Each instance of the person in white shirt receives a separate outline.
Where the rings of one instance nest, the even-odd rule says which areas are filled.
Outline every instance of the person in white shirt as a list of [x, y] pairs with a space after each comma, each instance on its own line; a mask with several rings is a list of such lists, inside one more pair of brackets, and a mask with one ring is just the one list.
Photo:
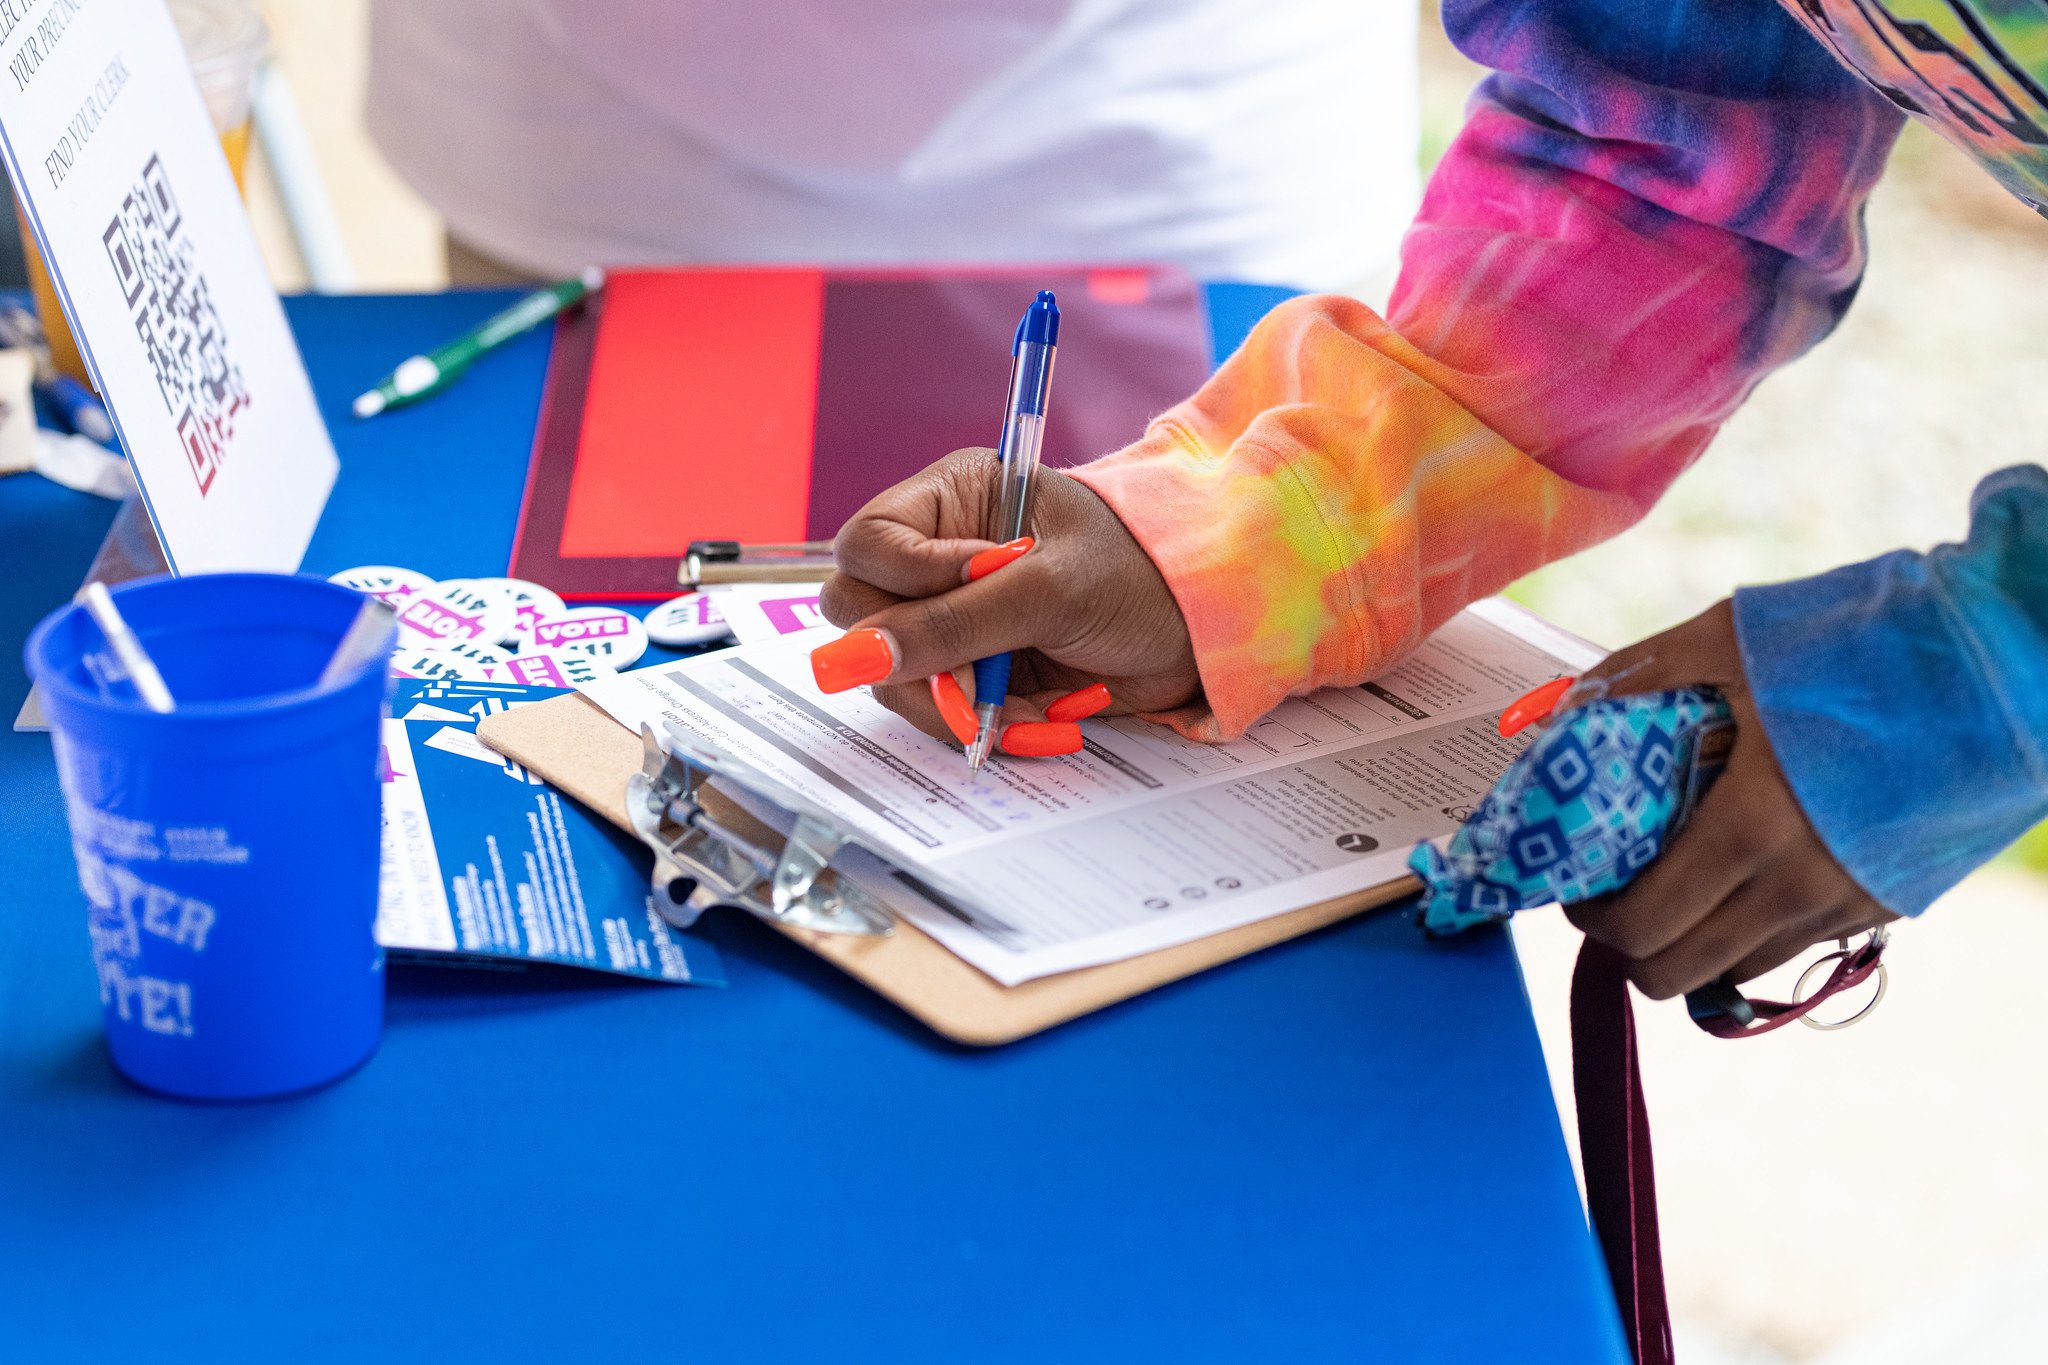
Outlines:
[[1340, 291], [1389, 272], [1418, 195], [1415, 0], [433, 0], [374, 0], [368, 111], [371, 134], [399, 173], [444, 216], [456, 276], [565, 276], [584, 266], [744, 261], [824, 264], [1157, 261], [1178, 263], [1198, 276]]

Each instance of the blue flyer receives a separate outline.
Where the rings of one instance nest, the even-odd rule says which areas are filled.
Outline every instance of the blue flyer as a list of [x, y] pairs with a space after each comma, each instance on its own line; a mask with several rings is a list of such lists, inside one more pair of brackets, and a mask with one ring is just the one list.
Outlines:
[[384, 729], [384, 860], [377, 935], [388, 951], [501, 963], [553, 962], [671, 983], [725, 985], [721, 961], [710, 944], [666, 923], [654, 907], [647, 876], [651, 854], [517, 764], [489, 749], [474, 735], [477, 722], [497, 711], [561, 695], [561, 689], [445, 680], [400, 681]]

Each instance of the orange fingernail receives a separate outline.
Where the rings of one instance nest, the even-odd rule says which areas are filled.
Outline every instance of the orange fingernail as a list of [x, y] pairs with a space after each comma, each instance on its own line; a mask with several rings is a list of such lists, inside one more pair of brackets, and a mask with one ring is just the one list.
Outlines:
[[1575, 677], [1568, 676], [1555, 679], [1532, 690], [1509, 705], [1499, 717], [1498, 729], [1501, 737], [1511, 737], [1527, 727], [1548, 717], [1565, 694], [1577, 682]]
[[1025, 536], [977, 553], [968, 562], [966, 568], [967, 581], [975, 581], [1005, 566], [1026, 554], [1035, 544], [1035, 537]]
[[948, 728], [963, 746], [971, 744], [975, 738], [978, 730], [977, 718], [957, 678], [951, 673], [942, 673], [930, 677], [929, 682], [932, 697]]
[[862, 628], [850, 632], [837, 640], [813, 650], [810, 659], [816, 683], [820, 691], [831, 694], [878, 681], [888, 676], [895, 664], [888, 638], [878, 629]]
[[1111, 693], [1105, 684], [1096, 683], [1060, 698], [1047, 707], [1045, 713], [1048, 720], [1054, 722], [1077, 722], [1099, 712], [1112, 703]]
[[1051, 756], [1079, 752], [1084, 745], [1079, 725], [1072, 722], [1017, 722], [1006, 727], [1001, 735], [1000, 746], [1003, 752], [1018, 756]]

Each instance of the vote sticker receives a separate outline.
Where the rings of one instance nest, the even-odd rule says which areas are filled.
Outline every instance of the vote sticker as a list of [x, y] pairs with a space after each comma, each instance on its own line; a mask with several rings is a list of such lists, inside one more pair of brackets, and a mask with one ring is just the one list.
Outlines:
[[505, 595], [478, 590], [461, 580], [451, 580], [408, 600], [396, 611], [400, 642], [409, 649], [435, 648], [458, 643], [494, 645], [508, 634], [516, 609]]
[[614, 608], [586, 607], [569, 609], [542, 619], [528, 632], [523, 642], [523, 653], [582, 654], [609, 664], [616, 669], [627, 668], [644, 654], [649, 638], [640, 620], [630, 613]]
[[489, 667], [488, 681], [517, 683], [521, 685], [572, 688], [617, 675], [611, 665], [586, 655], [565, 652], [557, 654], [520, 654]]
[[512, 606], [516, 615], [512, 631], [499, 642], [509, 646], [516, 646], [540, 619], [563, 613], [567, 608], [562, 598], [547, 587], [526, 580], [503, 577], [486, 577], [460, 580], [476, 590], [503, 596]]
[[732, 633], [712, 594], [692, 592], [666, 602], [648, 612], [643, 624], [649, 639], [658, 644], [670, 647], [685, 647], [710, 643], [728, 638]]
[[467, 658], [446, 650], [430, 648], [403, 648], [392, 657], [391, 671], [397, 677], [449, 681], [494, 681], [490, 671], [494, 665]]
[[428, 593], [437, 587], [436, 580], [422, 573], [401, 567], [372, 565], [353, 568], [330, 576], [327, 581], [347, 587], [380, 600], [395, 611], [402, 610], [414, 597]]

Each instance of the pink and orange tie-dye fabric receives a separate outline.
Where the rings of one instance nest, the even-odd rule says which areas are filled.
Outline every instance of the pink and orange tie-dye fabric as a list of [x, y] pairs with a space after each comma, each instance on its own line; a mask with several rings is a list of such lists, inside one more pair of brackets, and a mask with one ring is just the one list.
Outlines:
[[1895, 108], [1843, 70], [1771, 0], [1588, 0], [1510, 3], [1447, 0], [1445, 25], [1466, 54], [1494, 68], [1424, 196], [1387, 319], [1351, 299], [1312, 296], [1278, 308], [1198, 393], [1157, 420], [1139, 443], [1075, 472], [1111, 504], [1161, 568], [1189, 623], [1205, 688], [1201, 702], [1166, 719], [1199, 739], [1234, 736], [1287, 695], [1380, 673], [1462, 607], [1546, 563], [1621, 531], [1644, 513], [1760, 378], [1825, 335], [1846, 308], [1864, 264], [1860, 211], [1902, 121]]
[[1356, 300], [1312, 296], [1280, 306], [1198, 394], [1156, 421], [1142, 443], [1074, 472], [1108, 501], [1163, 571], [1189, 624], [1204, 684], [1204, 702], [1168, 718], [1194, 738], [1235, 736], [1292, 691], [1369, 677], [1411, 649], [1448, 616], [1538, 565], [1613, 534], [1637, 515], [1625, 496], [1571, 484], [1487, 428], [1446, 390], [1443, 369]]

